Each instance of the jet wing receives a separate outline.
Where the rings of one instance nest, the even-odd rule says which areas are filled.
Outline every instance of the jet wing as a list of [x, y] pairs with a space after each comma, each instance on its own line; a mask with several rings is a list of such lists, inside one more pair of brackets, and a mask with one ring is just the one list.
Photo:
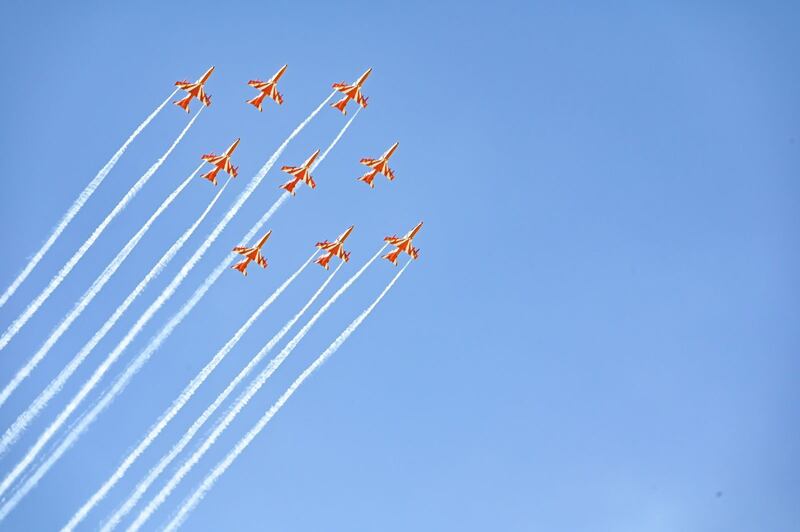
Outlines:
[[238, 247], [233, 248], [233, 252], [243, 255], [247, 255], [251, 253], [256, 250], [253, 248], [244, 247], [240, 246], [236, 246]]
[[361, 164], [368, 166], [368, 167], [373, 168], [381, 163], [382, 161], [378, 159], [366, 158], [362, 158], [360, 161]]
[[215, 165], [223, 160], [223, 157], [212, 153], [209, 154], [205, 154], [201, 156], [201, 160], [202, 159], [210, 163]]
[[346, 93], [354, 87], [351, 85], [346, 84], [345, 82], [340, 82], [342, 83], [334, 83], [332, 86], [333, 89], [340, 92], [345, 93]]

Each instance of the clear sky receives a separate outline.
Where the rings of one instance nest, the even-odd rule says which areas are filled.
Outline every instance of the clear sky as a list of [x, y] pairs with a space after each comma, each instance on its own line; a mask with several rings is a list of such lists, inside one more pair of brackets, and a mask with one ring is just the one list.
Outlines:
[[[0, 42], [5, 51], [0, 89], [2, 191], [0, 285], [7, 286], [87, 182], [180, 78], [194, 80], [211, 65], [218, 67], [206, 87], [214, 100], [179, 148], [0, 357], [0, 378], [7, 383], [125, 241], [209, 150], [219, 152], [241, 136], [234, 161], [241, 171], [205, 224], [0, 464], [3, 476], [176, 272], [290, 130], [329, 94], [331, 82], [352, 81], [368, 67], [375, 68], [363, 91], [371, 99], [340, 144], [315, 172], [316, 191], [304, 187], [269, 221], [268, 270], [226, 274], [107, 412], [0, 527], [9, 530], [49, 530], [61, 526], [110, 473], [181, 389], [268, 294], [307, 258], [314, 244], [356, 224], [349, 246], [353, 254], [336, 287], [380, 246], [382, 237], [426, 222], [416, 241], [422, 255], [346, 345], [302, 387], [185, 523], [188, 530], [507, 531], [791, 531], [800, 523], [799, 286], [800, 140], [799, 9], [793, 2], [370, 2], [232, 2], [40, 3], [13, 1], [4, 10]], [[3, 425], [10, 423], [75, 353], [216, 192], [199, 177], [154, 227], [101, 294], [0, 412]], [[28, 280], [0, 312], [4, 329], [185, 125], [188, 116], [170, 104], [139, 138]], [[378, 293], [396, 270], [381, 260], [331, 309], [149, 524], [161, 527], [186, 495], [300, 372]], [[188, 405], [85, 524], [96, 528], [241, 367], [321, 283], [325, 272], [313, 266], [270, 308]], [[274, 169], [192, 274], [109, 375], [115, 377], [274, 200], [286, 175]], [[345, 121], [336, 111], [326, 108], [291, 145], [278, 164], [296, 164], [329, 142]], [[361, 157], [375, 157], [397, 140], [394, 183], [378, 177], [375, 191], [356, 181]], [[286, 62], [281, 108], [268, 101], [262, 114], [243, 102], [256, 94], [245, 81], [269, 77]]]

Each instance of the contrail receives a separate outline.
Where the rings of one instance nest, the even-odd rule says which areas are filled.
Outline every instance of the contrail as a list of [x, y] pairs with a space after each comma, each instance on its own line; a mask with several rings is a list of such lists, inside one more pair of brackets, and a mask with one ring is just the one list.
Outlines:
[[387, 245], [383, 245], [380, 250], [340, 287], [312, 317], [267, 366], [249, 385], [203, 443], [181, 466], [173, 475], [167, 483], [139, 514], [128, 530], [138, 530], [169, 496], [175, 488], [192, 468], [197, 463], [250, 400], [260, 389], [266, 381], [277, 369], [289, 355], [316, 322], [380, 255]]
[[341, 267], [343, 263], [340, 263], [307, 302], [269, 341], [247, 365], [226, 387], [195, 421], [168, 453], [163, 456], [155, 467], [151, 469], [145, 479], [139, 483], [134, 491], [124, 503], [103, 526], [102, 531], [109, 531], [118, 526], [122, 518], [131, 511], [156, 479], [183, 450], [189, 444], [191, 440], [239, 384], [261, 361], [286, 334], [313, 304], [326, 288]]
[[299, 268], [276, 289], [264, 301], [187, 386], [183, 390], [139, 444], [123, 461], [117, 469], [101, 487], [78, 511], [64, 528], [70, 531], [82, 521], [91, 510], [123, 476], [127, 470], [190, 399], [195, 392], [234, 347], [266, 309], [272, 304], [310, 263], [317, 254], [316, 250]]
[[0, 308], [4, 305], [38, 264], [50, 248], [92, 195], [115, 165], [133, 141], [178, 92], [176, 88], [135, 130], [80, 194], [64, 215], [45, 242], [28, 262], [22, 271], [0, 297]]
[[[20, 369], [14, 378], [0, 393], [0, 405], [1, 407], [16, 388], [31, 372], [46, 355], [52, 347], [102, 289], [140, 241], [155, 221], [172, 203], [189, 184], [205, 163], [201, 163], [164, 201], [156, 210], [140, 229], [119, 252], [76, 303], [71, 311], [51, 334], [40, 348], [22, 369]], [[6, 449], [6, 445], [0, 441], [0, 456]]]
[[[32, 461], [44, 445], [65, 421], [70, 412], [74, 410], [138, 333], [173, 293], [263, 179], [293, 138], [311, 121], [336, 93], [332, 92], [286, 139], [255, 176], [205, 241], [173, 279], [164, 291], [137, 321], [128, 333], [90, 378], [57, 419], [47, 430], [23, 459], [0, 484], [0, 497], [7, 491], [10, 485]], [[16, 505], [38, 482], [49, 469], [79, 437], [82, 433], [122, 390], [177, 325], [198, 301], [209, 287], [208, 280], [222, 274], [221, 264], [194, 294], [190, 300], [168, 323], [148, 346], [130, 365], [86, 415], [81, 418], [46, 460], [26, 479], [15, 493], [0, 508], [0, 522]], [[285, 192], [269, 209], [247, 235], [246, 240], [251, 238], [289, 196]], [[227, 255], [225, 265], [231, 263], [234, 257]], [[342, 130], [346, 130], [358, 113], [355, 114]], [[342, 131], [334, 143], [342, 136]]]
[[204, 107], [198, 111], [164, 154], [146, 171], [99, 225], [95, 229], [90, 236], [64, 265], [45, 288], [12, 323], [0, 338], [0, 350], [2, 350], [37, 311], [46, 300], [68, 275], [98, 238], [113, 219], [119, 214], [144, 186], [172, 152], [182, 139], [203, 111]]
[[[224, 258], [183, 306], [168, 322], [148, 345], [115, 381], [111, 389], [102, 397], [85, 419], [80, 421], [72, 432], [84, 430], [92, 421], [126, 386], [133, 377], [197, 304], [225, 270], [228, 269], [235, 257], [227, 254]], [[248, 232], [243, 239], [241, 245], [246, 245], [289, 197], [289, 193], [283, 193], [262, 217]], [[327, 156], [343, 136], [357, 115], [358, 110], [341, 129], [337, 135], [317, 160], [311, 168], [312, 172]], [[68, 440], [77, 438], [81, 433], [77, 432], [74, 438], [67, 436]], [[115, 479], [108, 487], [109, 490], [116, 483]], [[85, 512], [89, 512], [94, 504], [90, 504]], [[78, 522], [84, 517], [76, 515]]]
[[[149, 283], [161, 272], [191, 236], [210, 211], [230, 182], [230, 177], [212, 200], [201, 215], [168, 250], [129, 295], [91, 339], [50, 384], [37, 400], [47, 395], [48, 399], [60, 390], [64, 383], [97, 345]], [[82, 389], [79, 394], [40, 437], [23, 459], [8, 475], [0, 485], [0, 493], [4, 493], [19, 475], [31, 462], [46, 443], [55, 433], [89, 390]], [[0, 509], [0, 521], [12, 509], [24, 493], [17, 499], [18, 491]], [[12, 426], [4, 435], [2, 440], [4, 447], [13, 442]], [[35, 475], [26, 481], [20, 489], [27, 493], [36, 483], [28, 484]], [[44, 474], [51, 464], [47, 461], [36, 470]], [[15, 431], [17, 436], [29, 421], [25, 419]], [[56, 450], [61, 449], [62, 442]]]
[[195, 491], [184, 501], [176, 514], [166, 526], [164, 532], [171, 532], [177, 529], [228, 468], [266, 426], [272, 418], [307, 378], [335, 353], [348, 338], [360, 325], [389, 291], [411, 262], [411, 259], [406, 263], [368, 308], [358, 316], [311, 365], [307, 367], [270, 408], [226, 456], [223, 460], [219, 462], [205, 478]]

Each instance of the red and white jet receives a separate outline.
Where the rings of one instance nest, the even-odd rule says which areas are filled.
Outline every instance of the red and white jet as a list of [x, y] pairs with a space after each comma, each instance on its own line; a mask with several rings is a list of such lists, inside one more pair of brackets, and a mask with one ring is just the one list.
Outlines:
[[288, 65], [284, 65], [269, 81], [249, 80], [248, 85], [260, 91], [259, 95], [252, 99], [247, 101], [247, 103], [251, 104], [260, 111], [262, 111], [262, 101], [268, 96], [275, 101], [279, 105], [283, 103], [282, 95], [277, 90], [277, 83], [285, 71]]
[[233, 252], [237, 253], [246, 257], [245, 260], [231, 267], [239, 271], [244, 275], [247, 276], [247, 266], [253, 261], [263, 268], [267, 268], [267, 261], [262, 255], [260, 251], [262, 247], [269, 238], [272, 232], [270, 229], [254, 247], [242, 247], [238, 246], [233, 248]]
[[224, 171], [234, 178], [238, 175], [238, 167], [234, 167], [231, 162], [230, 158], [238, 145], [241, 139], [237, 139], [222, 155], [217, 155], [213, 153], [202, 155], [202, 159], [208, 162], [214, 166], [212, 170], [200, 176], [212, 182], [216, 187], [217, 183], [216, 177], [220, 170]]
[[388, 165], [388, 161], [398, 146], [399, 142], [395, 142], [379, 159], [362, 158], [360, 162], [372, 169], [357, 179], [364, 182], [374, 189], [373, 181], [377, 174], [380, 173], [386, 176], [391, 182], [395, 177], [393, 170]]
[[350, 100], [354, 100], [363, 108], [367, 108], [367, 98], [362, 95], [361, 90], [362, 85], [370, 74], [372, 69], [370, 68], [356, 80], [353, 84], [349, 85], [343, 82], [339, 83], [334, 83], [332, 86], [335, 90], [344, 94], [344, 98], [331, 105], [346, 115], [346, 106]]
[[206, 106], [210, 106], [211, 100], [204, 90], [204, 85], [214, 70], [213, 65], [197, 82], [191, 83], [185, 80], [175, 82], [175, 85], [189, 94], [183, 99], [173, 102], [180, 107], [184, 109], [187, 113], [190, 112], [189, 105], [192, 99], [196, 98]]
[[315, 246], [328, 253], [314, 261], [319, 264], [327, 270], [329, 267], [330, 260], [335, 256], [347, 262], [349, 262], [350, 252], [345, 251], [343, 245], [345, 241], [349, 236], [355, 226], [351, 226], [333, 242], [326, 241], [317, 243]]
[[303, 181], [313, 189], [316, 185], [310, 173], [310, 167], [318, 155], [320, 150], [316, 150], [300, 167], [287, 166], [283, 166], [281, 170], [293, 176], [293, 179], [280, 186], [280, 188], [284, 189], [294, 195], [295, 195], [295, 189], [299, 182]]
[[419, 255], [419, 250], [413, 247], [412, 242], [413, 239], [424, 223], [422, 221], [404, 236], [405, 237], [400, 238], [396, 236], [386, 237], [384, 240], [397, 248], [383, 257], [397, 266], [397, 258], [401, 252], [405, 252], [414, 259], [417, 259]]

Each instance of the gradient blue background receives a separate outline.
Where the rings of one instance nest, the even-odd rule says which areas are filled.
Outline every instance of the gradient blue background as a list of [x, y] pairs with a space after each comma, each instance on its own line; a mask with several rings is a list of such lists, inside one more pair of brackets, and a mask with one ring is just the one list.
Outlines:
[[[5, 50], [0, 88], [2, 286], [10, 282], [86, 183], [179, 79], [196, 79], [210, 64], [218, 67], [207, 87], [214, 100], [183, 143], [0, 358], [1, 379], [7, 382], [153, 208], [196, 166], [202, 153], [222, 150], [241, 135], [235, 161], [241, 172], [205, 224], [0, 465], [5, 473], [200, 243], [246, 183], [297, 123], [330, 92], [331, 82], [353, 80], [371, 65], [375, 69], [364, 89], [371, 103], [316, 173], [317, 190], [302, 189], [270, 220], [269, 270], [225, 275], [110, 409], [0, 527], [9, 530], [48, 530], [61, 526], [107, 476], [184, 385], [262, 300], [308, 256], [314, 244], [355, 223], [351, 260], [336, 286], [378, 248], [382, 237], [426, 220], [417, 242], [423, 254], [359, 331], [292, 399], [185, 523], [188, 530], [507, 531], [792, 531], [800, 527], [798, 238], [800, 139], [798, 7], [791, 2], [466, 2], [331, 2], [35, 3], [15, 1], [5, 5], [0, 42]], [[0, 413], [8, 425], [86, 340], [210, 199], [214, 188], [199, 178], [156, 225], [97, 299]], [[5, 328], [187, 122], [187, 115], [170, 105], [141, 136], [0, 316]], [[177, 505], [294, 378], [381, 289], [395, 270], [381, 261], [330, 311], [151, 522], [162, 526]], [[95, 528], [224, 385], [322, 282], [324, 271], [311, 267], [266, 314], [84, 526]], [[171, 300], [108, 376], [122, 369], [274, 200], [285, 176], [275, 169]], [[290, 146], [278, 164], [295, 164], [328, 143], [345, 119], [328, 108]], [[397, 139], [394, 183], [378, 177], [375, 191], [357, 182], [359, 157], [378, 155]], [[243, 102], [256, 94], [244, 82], [269, 77], [285, 62], [282, 108], [267, 102], [261, 115]]]

